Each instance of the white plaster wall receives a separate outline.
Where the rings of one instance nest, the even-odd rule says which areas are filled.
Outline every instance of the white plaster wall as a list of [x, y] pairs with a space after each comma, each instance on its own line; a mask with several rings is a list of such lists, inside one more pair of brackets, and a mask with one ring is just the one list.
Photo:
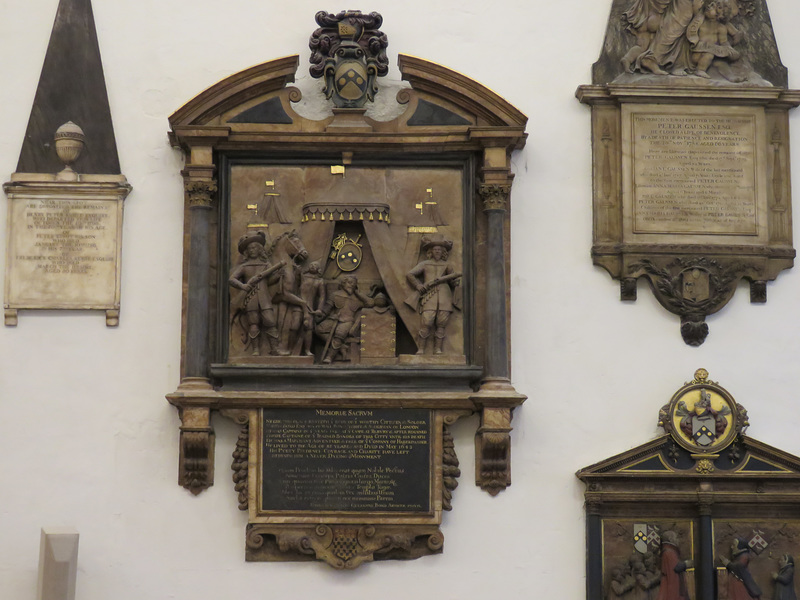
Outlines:
[[[134, 187], [125, 211], [121, 324], [107, 330], [102, 314], [21, 314], [18, 328], [0, 328], [0, 599], [29, 600], [35, 598], [39, 529], [45, 525], [72, 525], [80, 531], [78, 600], [262, 598], [405, 599], [541, 598], [577, 600], [584, 597], [584, 524], [581, 486], [574, 471], [655, 437], [657, 411], [698, 367], [705, 367], [750, 410], [752, 437], [800, 455], [800, 368], [800, 270], [787, 271], [770, 287], [767, 305], [751, 305], [745, 285], [721, 313], [708, 319], [712, 334], [700, 349], [684, 346], [676, 318], [659, 307], [643, 283], [637, 303], [620, 303], [617, 283], [591, 263], [589, 109], [574, 100], [576, 86], [590, 82], [590, 66], [600, 51], [611, 0], [383, 1], [352, 7], [383, 13], [395, 81], [397, 52], [423, 57], [467, 74], [499, 93], [529, 116], [527, 148], [514, 156], [512, 313], [515, 386], [530, 399], [514, 416], [512, 487], [494, 499], [472, 485], [474, 417], [454, 427], [464, 475], [444, 524], [445, 554], [409, 562], [382, 562], [341, 574], [321, 564], [246, 564], [243, 557], [246, 514], [238, 512], [228, 468], [237, 432], [231, 423], [217, 418], [217, 485], [196, 498], [176, 485], [179, 417], [163, 397], [178, 386], [182, 213], [181, 156], [167, 145], [167, 116], [215, 81], [252, 65], [292, 53], [301, 54], [298, 85], [309, 86], [307, 41], [316, 11], [351, 7], [300, 0], [279, 3], [260, 0], [93, 0], [122, 169]], [[0, 1], [0, 172], [6, 178], [15, 169], [58, 0]], [[791, 87], [800, 88], [800, 6], [796, 0], [771, 0], [772, 17]], [[800, 182], [800, 152], [796, 145], [792, 171]], [[800, 114], [791, 117], [796, 143], [800, 138]], [[5, 231], [5, 206], [1, 206], [0, 231]]]

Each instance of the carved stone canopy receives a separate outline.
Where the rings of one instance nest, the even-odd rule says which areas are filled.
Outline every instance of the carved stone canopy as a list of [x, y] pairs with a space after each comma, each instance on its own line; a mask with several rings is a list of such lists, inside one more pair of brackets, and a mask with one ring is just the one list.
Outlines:
[[[235, 419], [242, 428], [232, 464], [240, 508], [248, 511], [247, 560], [321, 560], [344, 570], [371, 560], [413, 558], [442, 551], [441, 512], [450, 508], [460, 472], [448, 426], [461, 416], [479, 411], [482, 423], [476, 435], [476, 484], [494, 495], [510, 485], [511, 411], [526, 399], [511, 386], [508, 329], [509, 228], [507, 213], [512, 179], [510, 153], [524, 145], [526, 116], [487, 88], [445, 67], [402, 54], [398, 61], [401, 75], [410, 85], [396, 94], [403, 113], [390, 122], [367, 117], [363, 105], [375, 91], [373, 76], [385, 74], [386, 40], [379, 15], [347, 11], [337, 15], [317, 14], [318, 29], [312, 37], [312, 75], [325, 77], [334, 115], [321, 120], [308, 119], [292, 109], [302, 93], [290, 85], [299, 63], [297, 55], [271, 61], [232, 76], [201, 93], [170, 117], [172, 143], [185, 152], [186, 277], [182, 384], [168, 399], [182, 413], [180, 483], [196, 494], [214, 483], [212, 410]], [[303, 432], [309, 426], [328, 439], [330, 453], [350, 451], [342, 427], [365, 436], [360, 449], [370, 448], [377, 458], [385, 438], [393, 441], [375, 469], [401, 469], [384, 483], [407, 499], [361, 498], [359, 506], [338, 488], [352, 484], [361, 462], [337, 474], [337, 490], [324, 488], [332, 482], [318, 478], [302, 498], [275, 491], [289, 476], [279, 468], [283, 460], [317, 461], [316, 449]], [[279, 438], [293, 435], [293, 453], [282, 452]], [[260, 455], [274, 451], [278, 458], [263, 461]], [[425, 244], [442, 236], [448, 244]], [[390, 429], [403, 420], [400, 433]]]

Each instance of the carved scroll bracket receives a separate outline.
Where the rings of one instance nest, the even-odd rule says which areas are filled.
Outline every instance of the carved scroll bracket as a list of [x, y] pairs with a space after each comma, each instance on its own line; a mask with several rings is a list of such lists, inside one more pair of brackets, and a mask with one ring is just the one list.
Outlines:
[[476, 484], [493, 496], [511, 485], [510, 465], [511, 461], [511, 409], [505, 408], [485, 408], [481, 416], [481, 425], [476, 434], [475, 440], [476, 452]]
[[182, 423], [180, 431], [179, 484], [196, 495], [213, 485], [214, 473], [214, 457], [215, 435], [210, 422], [210, 408], [183, 408], [180, 413]]

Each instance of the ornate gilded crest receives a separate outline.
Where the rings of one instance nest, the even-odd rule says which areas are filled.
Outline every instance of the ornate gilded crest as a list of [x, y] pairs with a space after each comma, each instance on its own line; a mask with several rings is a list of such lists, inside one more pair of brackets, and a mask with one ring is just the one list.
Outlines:
[[361, 235], [358, 236], [354, 239], [349, 237], [345, 234], [341, 234], [333, 241], [332, 246], [331, 258], [336, 260], [336, 264], [341, 271], [346, 272], [350, 272], [355, 270], [360, 266], [363, 254], [362, 250], [362, 246], [359, 242]]
[[683, 386], [661, 410], [659, 423], [673, 438], [678, 445], [694, 453], [706, 455], [721, 451], [730, 445], [748, 425], [746, 410], [734, 400], [729, 393], [715, 382], [708, 379], [708, 372], [704, 369], [698, 369], [693, 380]]
[[333, 101], [337, 108], [362, 108], [367, 101], [373, 101], [377, 90], [377, 77], [388, 74], [388, 58], [386, 54], [388, 43], [386, 35], [378, 30], [384, 20], [377, 11], [366, 15], [358, 11], [343, 11], [335, 15], [320, 10], [316, 15], [316, 20], [320, 27], [311, 36], [309, 46], [312, 51], [310, 73], [315, 78], [325, 77], [325, 96]]

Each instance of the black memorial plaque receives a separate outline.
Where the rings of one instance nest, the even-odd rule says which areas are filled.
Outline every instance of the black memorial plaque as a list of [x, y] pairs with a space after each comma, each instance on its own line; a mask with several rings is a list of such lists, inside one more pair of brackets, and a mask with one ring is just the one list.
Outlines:
[[262, 511], [431, 512], [431, 457], [433, 445], [432, 412], [428, 410], [383, 409], [263, 409], [262, 414]]

